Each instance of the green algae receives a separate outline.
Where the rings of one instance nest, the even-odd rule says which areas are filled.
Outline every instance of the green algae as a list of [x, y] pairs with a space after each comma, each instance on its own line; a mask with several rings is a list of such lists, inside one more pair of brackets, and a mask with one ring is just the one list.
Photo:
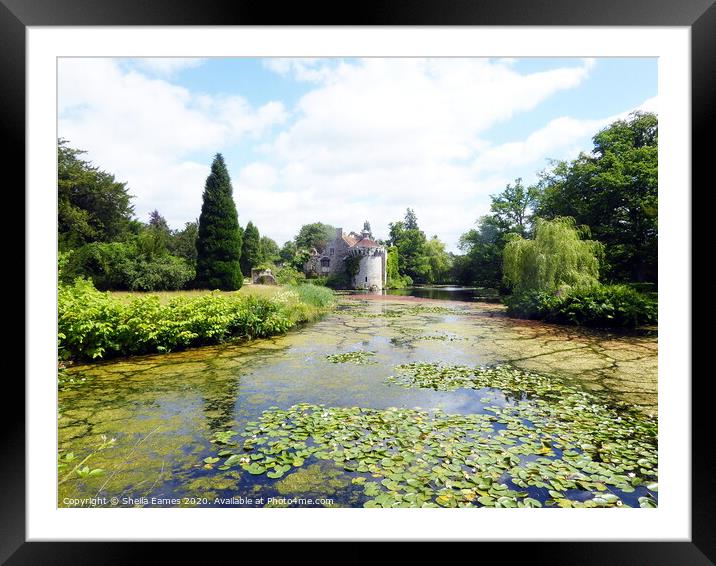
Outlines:
[[311, 495], [323, 496], [335, 494], [342, 490], [346, 489], [350, 483], [350, 479], [344, 474], [337, 470], [324, 465], [317, 464], [313, 464], [304, 468], [300, 468], [275, 484], [275, 487], [279, 494], [286, 495]]

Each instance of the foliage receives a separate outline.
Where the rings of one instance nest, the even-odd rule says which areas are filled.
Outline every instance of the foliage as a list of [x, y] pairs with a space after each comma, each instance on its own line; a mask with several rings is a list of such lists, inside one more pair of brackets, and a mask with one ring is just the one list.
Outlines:
[[98, 289], [107, 290], [141, 290], [146, 291], [183, 289], [194, 277], [194, 269], [183, 259], [163, 253], [152, 253], [151, 239], [140, 235], [127, 242], [102, 243], [98, 242], [87, 244], [71, 252], [64, 257], [65, 264], [59, 274], [60, 281], [70, 282], [77, 277], [90, 278]]
[[524, 237], [528, 235], [533, 220], [532, 211], [537, 202], [539, 191], [536, 187], [524, 187], [521, 178], [516, 178], [514, 186], [509, 183], [501, 194], [491, 196], [491, 211], [496, 222], [504, 231], [517, 233]]
[[240, 262], [242, 272], [245, 277], [250, 277], [252, 268], [256, 268], [262, 260], [261, 239], [258, 229], [250, 220], [243, 233], [242, 242], [242, 246]]
[[466, 285], [472, 285], [500, 289], [504, 287], [503, 268], [503, 251], [508, 241], [516, 234], [525, 237], [532, 231], [533, 211], [539, 191], [536, 187], [524, 187], [521, 179], [517, 178], [514, 186], [508, 184], [500, 194], [491, 196], [491, 214], [480, 217], [477, 222], [477, 227], [461, 235], [458, 247], [466, 254], [455, 258], [452, 272], [454, 280]]
[[589, 226], [593, 237], [605, 245], [605, 275], [609, 280], [630, 281], [657, 281], [658, 191], [658, 120], [655, 114], [635, 111], [625, 120], [618, 120], [594, 136], [594, 148], [591, 154], [581, 153], [578, 158], [570, 162], [557, 162], [550, 171], [543, 173], [542, 182], [544, 189], [537, 212], [542, 217], [572, 216], [577, 223]]
[[275, 273], [276, 278], [279, 284], [284, 285], [295, 285], [306, 279], [304, 273], [297, 270], [289, 264], [278, 269]]
[[412, 279], [406, 275], [400, 275], [398, 267], [399, 263], [399, 256], [398, 247], [392, 246], [387, 249], [386, 268], [386, 288], [391, 289], [403, 289], [412, 286]]
[[262, 236], [260, 239], [261, 259], [262, 262], [266, 262], [274, 264], [281, 259], [280, 252], [281, 251], [276, 242], [272, 239], [266, 236]]
[[405, 230], [418, 230], [417, 217], [414, 211], [410, 208], [408, 208], [405, 215], [404, 222], [404, 226]]
[[580, 231], [576, 227], [572, 218], [557, 218], [550, 221], [538, 219], [535, 225], [535, 239], [527, 240], [516, 234], [507, 244], [504, 250], [504, 276], [507, 282], [514, 287], [514, 292], [518, 294], [530, 291], [557, 291], [561, 286], [588, 287], [597, 283], [599, 272], [599, 260], [604, 246], [598, 242], [580, 239]]
[[431, 239], [426, 242], [425, 250], [428, 266], [428, 270], [426, 276], [426, 282], [431, 283], [437, 283], [444, 282], [449, 278], [452, 265], [452, 259], [445, 249], [445, 245], [435, 234]]
[[59, 248], [64, 251], [95, 241], [107, 242], [120, 240], [130, 233], [130, 223], [133, 211], [126, 183], [116, 181], [114, 176], [94, 166], [80, 157], [85, 151], [70, 148], [67, 140], [62, 139], [58, 140], [58, 232]]
[[[620, 507], [629, 494], [643, 506], [641, 497], [655, 504], [657, 466], [656, 423], [625, 406], [606, 405], [601, 398], [549, 376], [543, 376], [509, 367], [477, 368], [428, 364], [406, 364], [397, 368], [399, 377], [387, 380], [407, 387], [426, 387], [447, 390], [462, 387], [484, 391], [485, 414], [447, 414], [439, 410], [392, 408], [381, 410], [358, 407], [331, 407], [304, 403], [284, 409], [274, 407], [264, 412], [258, 422], [248, 422], [242, 434], [243, 442], [229, 440], [219, 451], [224, 460], [219, 471], [239, 467], [250, 474], [278, 478], [314, 459], [329, 461], [342, 468], [363, 491], [367, 507]], [[504, 399], [517, 390], [514, 401], [505, 405]]]
[[242, 244], [237, 215], [230, 178], [222, 155], [217, 153], [211, 167], [211, 173], [207, 178], [203, 196], [203, 202], [199, 222], [197, 242], [197, 260], [195, 285], [200, 288], [235, 290], [242, 286], [243, 280], [240, 265], [241, 250]]
[[294, 267], [298, 267], [294, 263], [297, 252], [297, 247], [295, 242], [291, 241], [286, 241], [280, 251], [280, 259], [284, 265], [291, 265]]
[[342, 363], [352, 363], [358, 365], [365, 365], [377, 363], [371, 359], [376, 353], [371, 351], [357, 350], [359, 351], [353, 351], [329, 355], [326, 356], [327, 361], [337, 364]]
[[328, 242], [334, 239], [337, 230], [333, 226], [319, 222], [303, 225], [295, 237], [294, 241], [297, 248], [309, 251], [314, 247], [320, 254], [324, 250]]
[[353, 281], [355, 277], [359, 272], [360, 268], [360, 263], [362, 258], [359, 254], [354, 256], [350, 256], [345, 258], [344, 263], [344, 267], [347, 275], [349, 279], [349, 281]]
[[213, 293], [195, 297], [177, 297], [164, 304], [155, 296], [137, 298], [128, 303], [96, 290], [90, 281], [79, 279], [73, 285], [61, 285], [58, 294], [58, 346], [61, 359], [92, 359], [170, 351], [198, 345], [219, 343], [230, 338], [256, 338], [282, 333], [299, 323], [312, 320], [326, 312], [333, 302], [331, 290], [310, 285], [291, 287], [273, 297], [247, 296]]
[[[426, 282], [430, 270], [430, 266], [425, 249], [427, 240], [425, 234], [417, 226], [417, 219], [412, 209], [408, 209], [404, 221], [390, 222], [389, 245], [398, 249], [398, 267], [400, 275], [407, 275], [415, 282]], [[415, 226], [410, 228], [407, 226]]]
[[626, 285], [595, 285], [587, 288], [573, 288], [560, 293], [540, 291], [532, 291], [515, 295], [506, 299], [509, 315], [524, 318], [540, 319], [549, 322], [599, 327], [633, 327], [657, 323], [658, 311], [656, 300], [641, 293]]
[[184, 259], [192, 266], [196, 265], [197, 255], [196, 241], [198, 236], [198, 221], [193, 222], [187, 222], [182, 230], [173, 230], [170, 237], [167, 248], [171, 254]]

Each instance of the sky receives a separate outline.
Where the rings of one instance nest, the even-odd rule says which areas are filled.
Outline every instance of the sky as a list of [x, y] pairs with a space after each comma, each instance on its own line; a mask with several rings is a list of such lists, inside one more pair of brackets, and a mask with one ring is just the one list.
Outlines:
[[150, 211], [157, 209], [174, 229], [200, 217], [202, 193], [214, 154], [222, 153], [229, 169], [240, 225], [251, 222], [280, 245], [293, 238], [303, 224], [319, 221], [358, 232], [367, 219], [376, 238], [388, 238], [389, 223], [402, 219], [408, 206], [416, 212], [419, 226], [429, 238], [436, 234], [455, 253], [460, 235], [473, 227], [480, 216], [489, 213], [490, 199], [519, 177], [529, 185], [553, 159], [571, 159], [592, 149], [592, 137], [605, 126], [637, 109], [657, 112], [657, 60], [653, 58], [525, 58], [521, 59], [445, 58], [292, 59], [230, 58], [147, 58], [135, 59], [61, 58], [58, 63], [58, 136], [68, 140], [71, 147], [87, 151], [83, 157], [128, 185], [137, 218], [147, 222]]

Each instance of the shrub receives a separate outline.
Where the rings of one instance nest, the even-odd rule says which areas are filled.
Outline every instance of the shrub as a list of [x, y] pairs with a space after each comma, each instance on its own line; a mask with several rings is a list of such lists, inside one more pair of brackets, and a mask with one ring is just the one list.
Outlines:
[[183, 259], [168, 254], [158, 255], [147, 255], [140, 250], [139, 239], [128, 242], [101, 243], [97, 242], [84, 245], [61, 258], [62, 262], [58, 273], [61, 282], [70, 283], [77, 277], [91, 279], [96, 288], [103, 290], [139, 290], [143, 291], [176, 290], [184, 288], [194, 277], [194, 269]]
[[307, 285], [289, 288], [270, 298], [250, 295], [213, 293], [196, 297], [178, 297], [163, 306], [157, 296], [139, 297], [127, 304], [105, 292], [97, 291], [89, 280], [77, 279], [73, 285], [61, 285], [58, 294], [58, 344], [60, 359], [92, 359], [157, 352], [166, 352], [193, 346], [218, 343], [234, 337], [245, 338], [265, 337], [285, 332], [298, 323], [314, 320], [327, 311], [333, 302], [333, 294], [329, 289]]
[[284, 285], [295, 285], [306, 279], [304, 274], [293, 267], [286, 264], [275, 272], [275, 276], [279, 284]]
[[586, 288], [563, 288], [558, 292], [530, 291], [513, 295], [505, 300], [509, 315], [523, 318], [540, 319], [550, 322], [600, 327], [634, 327], [657, 322], [658, 310], [656, 300], [638, 292], [626, 285], [594, 285]]

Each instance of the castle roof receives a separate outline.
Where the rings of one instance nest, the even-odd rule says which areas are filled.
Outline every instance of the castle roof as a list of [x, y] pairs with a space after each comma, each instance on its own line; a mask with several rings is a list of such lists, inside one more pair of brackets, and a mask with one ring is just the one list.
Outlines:
[[355, 247], [363, 247], [367, 248], [380, 247], [376, 242], [368, 238], [364, 238], [360, 240], [355, 244]]

